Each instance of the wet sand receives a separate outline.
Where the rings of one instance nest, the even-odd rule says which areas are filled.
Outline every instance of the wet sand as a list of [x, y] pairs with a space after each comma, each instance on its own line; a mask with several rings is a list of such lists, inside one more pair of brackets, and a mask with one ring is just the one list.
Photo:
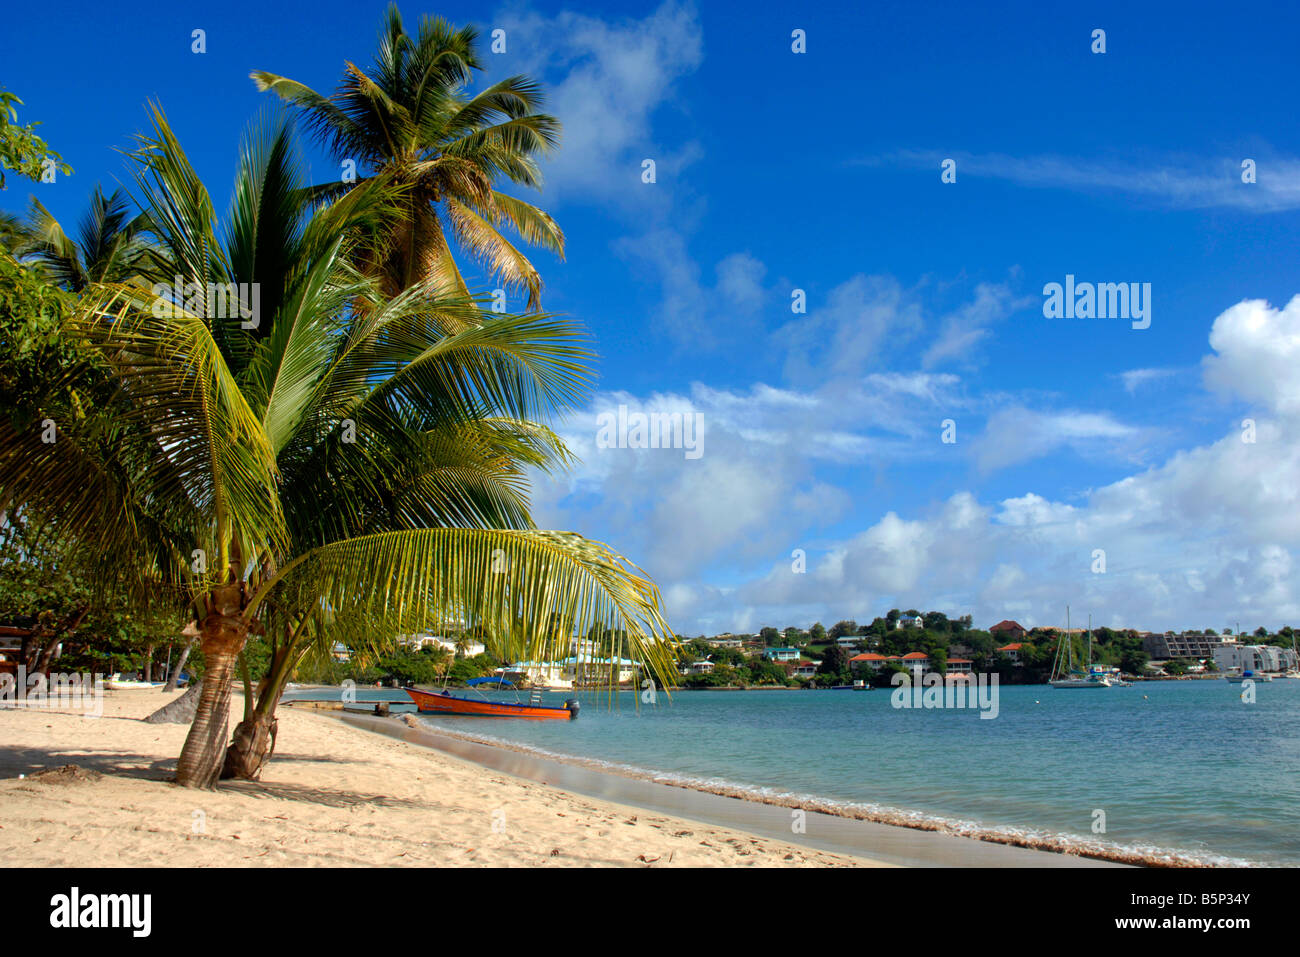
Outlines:
[[832, 805], [756, 796], [753, 792], [715, 788], [706, 790], [649, 776], [613, 773], [606, 768], [540, 755], [527, 749], [478, 740], [472, 736], [434, 731], [411, 716], [387, 718], [325, 712], [348, 724], [455, 755], [522, 778], [550, 784], [577, 793], [839, 853], [865, 856], [875, 861], [903, 866], [1059, 867], [1110, 867], [1127, 865], [1170, 866], [1170, 861], [1135, 855], [1113, 859], [1079, 853], [1075, 847], [1039, 839], [1007, 836], [1000, 840], [955, 832], [924, 820], [902, 816], [869, 816]]

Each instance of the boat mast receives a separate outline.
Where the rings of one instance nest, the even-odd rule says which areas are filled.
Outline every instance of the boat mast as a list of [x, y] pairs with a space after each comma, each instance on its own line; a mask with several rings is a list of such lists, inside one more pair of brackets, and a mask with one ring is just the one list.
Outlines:
[[1065, 635], [1065, 639], [1067, 644], [1068, 666], [1068, 670], [1067, 674], [1073, 674], [1072, 643], [1072, 635], [1070, 631], [1070, 614], [1069, 607], [1067, 604], [1067, 626]]

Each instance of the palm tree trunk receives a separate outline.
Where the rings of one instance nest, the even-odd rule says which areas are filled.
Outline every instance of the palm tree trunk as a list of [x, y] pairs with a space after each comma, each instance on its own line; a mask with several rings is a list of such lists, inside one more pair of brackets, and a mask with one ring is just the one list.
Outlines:
[[279, 723], [272, 714], [264, 714], [258, 711], [251, 718], [240, 722], [236, 728], [231, 743], [226, 752], [221, 778], [233, 778], [251, 780], [258, 780], [265, 764], [273, 752]]
[[255, 708], [236, 728], [231, 744], [227, 750], [222, 777], [252, 780], [258, 780], [265, 764], [274, 751], [278, 726], [275, 711], [284, 687], [301, 657], [303, 649], [295, 649], [290, 642], [273, 653], [267, 674], [261, 683]]
[[143, 670], [143, 680], [146, 682], [152, 682], [152, 672], [154, 645], [150, 644], [146, 646]]
[[239, 617], [242, 593], [241, 584], [235, 583], [214, 587], [208, 598], [208, 612], [201, 625], [200, 646], [206, 667], [199, 705], [178, 762], [177, 783], [184, 787], [215, 788], [221, 772], [226, 745], [233, 680], [236, 674], [238, 656], [247, 639], [249, 628]]
[[175, 668], [171, 672], [163, 692], [174, 692], [177, 688], [179, 676], [182, 672], [187, 661], [192, 651], [193, 645], [188, 642], [182, 650], [180, 657]]

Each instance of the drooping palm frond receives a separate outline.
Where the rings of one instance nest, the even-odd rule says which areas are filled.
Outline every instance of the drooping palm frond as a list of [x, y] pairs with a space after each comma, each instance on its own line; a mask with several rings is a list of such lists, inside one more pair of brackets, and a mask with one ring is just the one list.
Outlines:
[[530, 530], [424, 529], [363, 536], [314, 548], [282, 568], [254, 597], [249, 611], [278, 588], [321, 597], [321, 607], [340, 620], [352, 617], [385, 621], [405, 632], [417, 632], [448, 621], [464, 621], [468, 627], [481, 627], [493, 652], [503, 659], [557, 660], [571, 654], [573, 638], [595, 627], [625, 633], [624, 651], [667, 685], [674, 682], [675, 638], [661, 614], [658, 590], [642, 571], [603, 545], [572, 533]]
[[209, 328], [209, 320], [170, 303], [164, 304], [139, 288], [105, 286], [87, 301], [71, 330], [100, 350], [104, 364], [116, 378], [125, 401], [119, 415], [122, 421], [152, 435], [159, 451], [144, 473], [132, 477], [149, 488], [154, 509], [179, 518], [187, 508], [196, 508], [202, 517], [195, 544], [213, 556], [224, 556], [231, 541], [246, 560], [284, 542], [283, 517], [275, 490], [276, 460], [260, 421], [248, 402]]

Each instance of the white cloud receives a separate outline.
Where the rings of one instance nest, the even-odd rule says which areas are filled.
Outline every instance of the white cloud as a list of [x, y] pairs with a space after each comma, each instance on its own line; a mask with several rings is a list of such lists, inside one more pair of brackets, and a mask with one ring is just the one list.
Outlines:
[[938, 336], [922, 356], [922, 365], [927, 369], [956, 359], [967, 365], [975, 364], [979, 345], [992, 334], [990, 326], [1037, 299], [1015, 297], [1011, 289], [1005, 284], [980, 283], [975, 289], [975, 298], [941, 320]]
[[607, 21], [568, 10], [552, 16], [508, 8], [493, 20], [507, 30], [508, 46], [502, 69], [545, 78], [548, 88], [547, 110], [561, 119], [564, 129], [560, 151], [544, 165], [548, 209], [566, 201], [637, 207], [663, 199], [662, 193], [640, 183], [642, 159], [656, 159], [660, 186], [700, 156], [698, 144], [690, 142], [667, 146], [656, 139], [653, 128], [654, 115], [674, 101], [677, 82], [697, 69], [703, 58], [702, 32], [694, 6], [668, 1], [645, 17]]
[[774, 343], [787, 351], [786, 379], [799, 384], [817, 383], [828, 378], [859, 378], [880, 367], [881, 354], [887, 352], [897, 354], [902, 346], [919, 334], [923, 326], [921, 305], [914, 292], [906, 291], [894, 277], [857, 275], [831, 290], [824, 303], [809, 301], [807, 313], [787, 323], [774, 336]]
[[1210, 344], [1217, 354], [1203, 359], [1204, 378], [1209, 387], [1234, 393], [1275, 413], [1292, 417], [1300, 412], [1300, 358], [1300, 294], [1280, 310], [1262, 300], [1248, 300], [1231, 307], [1216, 318], [1210, 334]]
[[1135, 393], [1139, 387], [1154, 382], [1177, 375], [1178, 370], [1167, 368], [1141, 368], [1122, 372], [1118, 374], [1122, 381], [1125, 390], [1131, 394]]
[[715, 349], [725, 340], [734, 341], [742, 337], [751, 341], [763, 332], [757, 316], [767, 293], [762, 283], [766, 271], [763, 264], [747, 253], [735, 253], [723, 258], [714, 266], [715, 279], [711, 285], [703, 279], [699, 266], [688, 250], [686, 237], [674, 228], [658, 228], [635, 237], [625, 237], [614, 244], [615, 252], [647, 271], [662, 289], [662, 298], [657, 308], [659, 324], [677, 343], [697, 349]]
[[1139, 430], [1116, 420], [1107, 414], [1076, 411], [1040, 412], [1017, 406], [1000, 410], [989, 417], [984, 432], [975, 442], [975, 458], [980, 469], [987, 472], [1040, 458], [1063, 447], [1067, 447], [1082, 455], [1102, 455], [1115, 454], [1139, 436]]
[[938, 169], [943, 159], [952, 158], [957, 162], [958, 175], [1004, 179], [1027, 187], [1068, 189], [1083, 192], [1108, 192], [1145, 197], [1161, 205], [1182, 208], [1233, 208], [1261, 212], [1285, 211], [1300, 208], [1300, 160], [1283, 157], [1251, 157], [1257, 159], [1257, 182], [1249, 184], [1241, 182], [1243, 156], [1192, 159], [1182, 158], [1154, 158], [1146, 162], [1132, 160], [1102, 161], [1050, 155], [1015, 157], [1002, 154], [946, 154], [933, 151], [910, 150], [868, 159], [861, 164], [869, 166], [897, 165]]

